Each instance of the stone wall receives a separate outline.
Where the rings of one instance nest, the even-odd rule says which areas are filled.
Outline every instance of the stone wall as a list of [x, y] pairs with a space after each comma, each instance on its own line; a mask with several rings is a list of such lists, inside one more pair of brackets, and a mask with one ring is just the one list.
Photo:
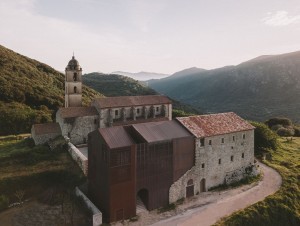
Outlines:
[[56, 114], [56, 120], [60, 125], [62, 131], [62, 135], [70, 138], [70, 142], [76, 145], [79, 144], [87, 143], [88, 135], [91, 132], [97, 129], [98, 128], [98, 124], [99, 116], [86, 116], [74, 118], [66, 119], [61, 118], [59, 114]]
[[[88, 172], [88, 158], [83, 155], [71, 142], [68, 142], [68, 151], [72, 157], [77, 163], [82, 170], [85, 175], [87, 176]], [[64, 138], [68, 141], [69, 140], [68, 137], [66, 137]]]
[[31, 135], [34, 141], [35, 145], [39, 145], [44, 144], [51, 140], [56, 138], [57, 137], [61, 135], [60, 133], [52, 133], [46, 134], [36, 135], [35, 131], [32, 126], [31, 133]]
[[257, 169], [257, 167], [254, 163], [252, 164], [247, 165], [249, 166], [245, 166], [239, 169], [235, 170], [231, 172], [227, 172], [225, 178], [225, 183], [228, 184], [232, 184], [232, 183], [240, 181], [242, 179], [247, 176], [255, 176], [259, 173]]
[[196, 139], [195, 149], [195, 165], [192, 169], [188, 171], [170, 187], [169, 198], [170, 203], [174, 202], [179, 199], [186, 197], [186, 190], [187, 182], [192, 179], [194, 186], [194, 194], [201, 193], [201, 182], [205, 181], [204, 186], [204, 190], [217, 186], [226, 182], [226, 180], [230, 183], [234, 181], [239, 180], [245, 175], [244, 173], [246, 168], [254, 164], [254, 130], [248, 130], [250, 131], [245, 131], [205, 138], [204, 141], [204, 146], [201, 146], [201, 142], [200, 139]]
[[99, 210], [88, 198], [77, 186], [75, 189], [75, 191], [76, 195], [83, 198], [84, 201], [87, 207], [92, 211], [93, 215], [93, 226], [100, 226], [102, 223], [102, 214]]

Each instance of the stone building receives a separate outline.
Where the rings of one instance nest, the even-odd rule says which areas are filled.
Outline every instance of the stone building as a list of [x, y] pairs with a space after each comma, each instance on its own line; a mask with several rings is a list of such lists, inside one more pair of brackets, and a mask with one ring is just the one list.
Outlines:
[[31, 133], [33, 138], [34, 136], [34, 141], [36, 145], [43, 144], [48, 141], [53, 139], [61, 135], [61, 129], [58, 123], [47, 123], [43, 124], [34, 124], [31, 129]]
[[194, 135], [195, 139], [195, 165], [189, 170], [177, 181], [170, 187], [169, 202], [172, 203], [179, 199], [206, 191], [210, 188], [226, 183], [231, 183], [240, 180], [249, 172], [249, 175], [256, 173], [254, 165], [254, 127], [246, 121], [241, 118], [234, 113], [226, 113], [185, 117], [176, 118], [182, 125]]
[[[56, 121], [61, 129], [61, 135], [68, 137], [71, 143], [75, 145], [87, 143], [88, 134], [98, 128], [112, 127], [113, 126], [133, 124], [154, 121], [163, 121], [172, 119], [172, 103], [168, 97], [160, 95], [138, 96], [106, 97], [94, 99], [90, 106], [82, 106], [82, 69], [78, 61], [73, 57], [69, 62], [65, 70], [65, 106], [59, 109], [56, 114]], [[43, 134], [43, 140], [35, 134], [34, 124], [32, 128], [32, 137], [36, 143], [41, 144], [48, 142], [52, 138], [52, 134]], [[40, 124], [39, 128], [45, 126], [44, 132], [48, 128], [46, 124]]]
[[60, 125], [61, 131], [63, 136], [67, 136], [73, 144], [77, 145], [78, 144], [82, 144], [87, 143], [88, 135], [91, 132], [97, 129], [99, 120], [99, 115], [95, 107], [70, 107], [68, 108], [59, 108], [56, 114], [56, 122]]
[[82, 69], [79, 64], [79, 62], [75, 59], [74, 55], [71, 60], [69, 62], [65, 70], [65, 108], [72, 107], [78, 107], [82, 106]]
[[172, 120], [172, 104], [169, 98], [165, 96], [157, 95], [149, 95], [147, 96], [124, 96], [118, 97], [98, 98], [92, 101], [91, 105], [97, 109], [100, 118], [99, 123], [99, 128], [104, 128], [114, 126], [133, 124], [141, 123], [149, 121], [157, 121]]
[[89, 170], [88, 178], [90, 195], [103, 213], [103, 222], [111, 222], [132, 217], [136, 214], [135, 207], [139, 198], [149, 210], [165, 206], [182, 198], [193, 196], [215, 186], [240, 180], [247, 175], [255, 174], [254, 163], [254, 127], [234, 113], [226, 113], [185, 117], [180, 117], [173, 121], [152, 122], [107, 128], [100, 128], [89, 135]]

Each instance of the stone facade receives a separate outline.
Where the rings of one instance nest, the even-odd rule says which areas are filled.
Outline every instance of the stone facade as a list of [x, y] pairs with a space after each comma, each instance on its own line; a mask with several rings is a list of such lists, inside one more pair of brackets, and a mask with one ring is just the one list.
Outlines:
[[69, 62], [65, 70], [65, 75], [66, 73], [65, 80], [65, 107], [78, 107], [82, 106], [82, 69], [79, 64], [75, 57], [73, 56], [71, 60]]
[[56, 123], [47, 123], [43, 124], [36, 124], [32, 126], [31, 131], [31, 137], [33, 138], [35, 145], [39, 145], [44, 144], [53, 139], [61, 135], [61, 131], [59, 125]]
[[246, 169], [251, 169], [254, 164], [254, 130], [243, 131], [210, 137], [201, 138], [195, 138], [195, 166], [188, 171], [178, 180], [171, 186], [169, 194], [169, 202], [171, 203], [186, 197], [186, 189], [189, 181], [191, 182], [194, 190], [194, 194], [206, 191], [210, 188], [226, 183], [230, 183], [242, 179], [246, 173]]
[[172, 120], [172, 104], [145, 105], [125, 107], [101, 108], [94, 103], [91, 105], [96, 107], [99, 113], [100, 118], [99, 123], [99, 128], [104, 128], [128, 123], [129, 124], [151, 121], [152, 119], [163, 118], [167, 120]]
[[67, 136], [70, 140], [70, 142], [76, 145], [79, 144], [87, 143], [88, 135], [91, 132], [97, 129], [98, 127], [99, 115], [80, 116], [72, 118], [62, 118], [59, 110], [56, 115], [56, 120], [59, 124], [61, 128], [63, 136]]

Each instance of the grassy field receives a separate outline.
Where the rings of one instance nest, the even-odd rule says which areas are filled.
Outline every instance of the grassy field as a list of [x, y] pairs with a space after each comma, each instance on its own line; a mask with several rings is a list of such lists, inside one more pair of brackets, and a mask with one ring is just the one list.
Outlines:
[[277, 170], [281, 174], [283, 181], [282, 185], [279, 191], [263, 200], [241, 211], [239, 211], [228, 217], [223, 219], [215, 224], [218, 226], [225, 225], [229, 226], [233, 225], [254, 226], [266, 225], [275, 226], [287, 226], [300, 225], [300, 138], [295, 138], [291, 141], [286, 138], [279, 138], [280, 146], [277, 150], [272, 152], [272, 160], [263, 162]]
[[67, 189], [71, 189], [85, 181], [85, 178], [80, 169], [71, 158], [66, 150], [55, 151], [51, 151], [45, 146], [34, 146], [31, 140], [27, 139], [19, 140], [0, 141], [0, 195], [7, 197], [10, 203], [17, 202], [16, 191], [24, 191], [24, 199], [35, 198], [40, 196], [47, 191], [59, 188], [67, 190]]

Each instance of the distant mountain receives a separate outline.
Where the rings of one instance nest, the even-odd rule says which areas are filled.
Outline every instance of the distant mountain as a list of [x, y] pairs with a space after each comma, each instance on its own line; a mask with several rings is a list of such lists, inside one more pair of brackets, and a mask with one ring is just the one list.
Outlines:
[[[125, 76], [114, 74], [105, 74], [97, 72], [86, 74], [83, 75], [83, 84], [90, 87], [106, 96], [125, 96], [148, 95], [154, 95], [158, 94], [156, 91], [146, 86], [141, 82]], [[173, 108], [177, 110], [181, 110], [189, 113], [199, 114], [201, 111], [194, 108], [186, 104], [183, 104], [178, 101], [173, 100]]]
[[261, 56], [235, 66], [229, 66], [212, 70], [205, 70], [180, 76], [176, 73], [166, 78], [148, 81], [148, 85], [157, 91], [182, 102], [187, 103], [206, 112], [218, 112], [233, 111], [248, 119], [257, 120], [265, 120], [271, 117], [278, 116], [286, 116], [299, 123], [300, 120], [300, 51], [286, 54]]
[[[35, 123], [41, 123], [51, 121], [54, 113], [64, 102], [64, 75], [51, 67], [45, 64], [21, 55], [0, 45], [0, 135], [15, 134], [29, 132], [32, 124]], [[97, 92], [85, 86], [83, 88], [83, 100], [84, 104], [87, 104], [94, 98], [102, 95]]]
[[115, 72], [110, 73], [112, 74], [116, 74], [126, 76], [135, 79], [135, 80], [144, 81], [152, 79], [160, 79], [169, 76], [168, 74], [157, 73], [149, 72], [143, 72], [133, 73], [127, 72], [117, 71]]
[[194, 67], [186, 69], [185, 69], [181, 71], [177, 72], [170, 76], [171, 77], [172, 75], [172, 78], [177, 78], [191, 75], [199, 73], [206, 71], [205, 69]]

